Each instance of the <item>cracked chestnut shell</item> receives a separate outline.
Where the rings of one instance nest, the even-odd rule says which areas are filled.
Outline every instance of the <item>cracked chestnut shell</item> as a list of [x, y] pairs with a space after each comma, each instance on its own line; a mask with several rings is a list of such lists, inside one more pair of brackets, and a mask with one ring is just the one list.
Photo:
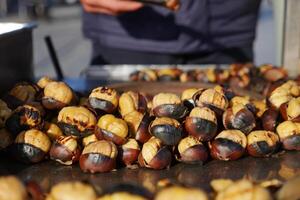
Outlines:
[[181, 100], [186, 107], [190, 110], [192, 110], [195, 106], [195, 102], [193, 100], [193, 95], [200, 89], [194, 88], [190, 88], [185, 90], [184, 90], [181, 95]]
[[42, 116], [42, 112], [36, 107], [28, 104], [24, 104], [26, 105], [20, 106], [14, 110], [10, 117], [6, 120], [6, 128], [15, 136], [22, 131], [27, 130], [32, 128], [41, 129], [43, 126], [44, 121]]
[[31, 130], [21, 132], [16, 138], [14, 143], [11, 148], [11, 152], [13, 157], [18, 160], [25, 163], [36, 163], [42, 161], [47, 153], [49, 152], [51, 146], [51, 142], [47, 135], [40, 131], [35, 129], [31, 129]]
[[280, 106], [280, 111], [281, 115], [284, 120], [287, 120], [295, 122], [300, 122], [300, 97], [296, 98], [292, 98], [289, 102], [285, 103]]
[[94, 89], [93, 89], [90, 95], [89, 96], [88, 101], [91, 107], [97, 111], [97, 113], [113, 113], [116, 109], [118, 106], [119, 96], [116, 90], [111, 88], [103, 87], [99, 87]]
[[54, 142], [53, 143], [50, 150], [50, 158], [64, 165], [71, 165], [78, 161], [80, 156], [81, 151], [76, 139], [71, 136], [61, 136]]
[[279, 147], [280, 142], [279, 137], [276, 133], [269, 131], [260, 130], [256, 131], [252, 131], [247, 137], [247, 150], [250, 155], [256, 157], [267, 157], [271, 155], [277, 151]]
[[59, 138], [61, 136], [63, 136], [63, 132], [62, 131], [55, 123], [45, 122], [43, 129], [43, 131], [51, 140], [55, 140]]
[[42, 98], [42, 103], [44, 107], [50, 110], [58, 109], [62, 109], [64, 107], [74, 104], [75, 98], [75, 96], [72, 90], [66, 83], [62, 82], [55, 82], [55, 81], [47, 84], [44, 89], [44, 95]]
[[162, 118], [157, 118], [152, 122], [150, 126], [150, 130], [151, 134], [157, 138], [159, 138], [163, 144], [168, 145], [175, 145], [179, 142], [183, 135], [182, 130], [182, 128], [180, 124], [177, 120], [170, 118], [164, 117], [160, 117]]
[[85, 137], [94, 133], [94, 131], [96, 124], [97, 123], [96, 118], [93, 113], [86, 108], [84, 107], [69, 106], [64, 108], [59, 112], [58, 116], [58, 120], [57, 124], [61, 130], [62, 130], [65, 135], [70, 135], [78, 137]]
[[27, 200], [28, 198], [27, 192], [25, 187], [21, 181], [14, 176], [3, 176], [1, 177], [0, 178], [0, 189], [1, 187], [0, 194], [0, 199], [3, 200]]
[[246, 134], [250, 133], [255, 127], [256, 126], [256, 122], [255, 115], [249, 110], [247, 106], [245, 106], [242, 104], [237, 104], [230, 108], [229, 108], [224, 112], [223, 117], [223, 124], [226, 130], [227, 129], [236, 129], [241, 131]]
[[140, 148], [138, 142], [134, 139], [129, 139], [128, 141], [119, 148], [119, 155], [118, 155], [121, 162], [127, 166], [133, 165], [136, 161], [137, 162], [140, 151]]
[[278, 111], [273, 108], [268, 108], [263, 114], [261, 118], [262, 126], [264, 130], [271, 131], [275, 132], [276, 131], [276, 127], [280, 121], [280, 116]]
[[113, 115], [109, 114], [106, 114], [99, 119], [96, 127], [95, 132], [96, 137], [100, 140], [105, 139], [113, 142], [118, 145], [122, 145], [123, 144], [127, 141], [128, 131], [128, 127], [126, 123], [123, 119], [118, 118]]
[[200, 200], [207, 200], [209, 199], [207, 195], [203, 190], [194, 188], [187, 188], [179, 186], [170, 186], [172, 187], [165, 188], [158, 192], [155, 198], [155, 200], [165, 200], [169, 199], [176, 200], [187, 200], [191, 199]]
[[217, 118], [215, 113], [210, 109], [206, 107], [195, 107], [190, 113], [185, 122], [185, 128], [188, 134], [195, 137], [201, 141], [208, 141], [210, 140], [216, 135], [218, 127], [217, 124]]
[[290, 121], [284, 121], [277, 126], [276, 130], [282, 143], [283, 149], [290, 150], [300, 150], [300, 123], [298, 123]]
[[266, 64], [259, 67], [260, 71], [260, 72], [264, 78], [265, 79], [271, 82], [274, 82], [285, 79], [288, 77], [287, 71], [283, 68], [279, 67], [276, 67], [270, 64]]
[[98, 139], [95, 134], [94, 134], [87, 136], [83, 138], [82, 139], [82, 144], [84, 147], [91, 143], [98, 141]]
[[152, 121], [154, 117], [150, 117], [148, 113], [143, 114], [139, 112], [135, 111], [131, 112], [124, 116], [124, 119], [128, 125], [130, 136], [134, 138], [141, 143], [144, 143], [148, 141], [151, 137], [151, 135], [149, 131], [149, 125]]
[[154, 115], [157, 117], [168, 117], [173, 118], [178, 120], [183, 118], [187, 115], [188, 111], [188, 110], [183, 104], [180, 99], [176, 94], [170, 93], [160, 93], [156, 95], [153, 98], [152, 103], [153, 101], [153, 106], [152, 110]]
[[192, 136], [188, 136], [188, 137], [182, 139], [179, 143], [177, 148], [178, 152], [178, 157], [177, 157], [179, 161], [187, 163], [203, 163], [207, 160], [208, 156], [208, 152], [206, 148], [201, 141]]
[[77, 181], [73, 181], [75, 182], [62, 182], [57, 184], [52, 187], [49, 194], [47, 195], [46, 200], [92, 200], [96, 200], [97, 197], [95, 192], [92, 186], [88, 185], [88, 184]]
[[224, 130], [216, 136], [216, 137], [210, 144], [210, 148], [211, 156], [215, 159], [228, 161], [229, 160], [235, 160], [239, 158], [244, 154], [246, 146], [247, 146], [247, 139], [245, 135], [241, 131], [237, 130]]
[[44, 76], [42, 77], [38, 80], [37, 85], [42, 89], [44, 89], [49, 83], [54, 82], [54, 80], [47, 76]]
[[161, 140], [157, 138], [153, 137], [150, 140], [143, 144], [142, 150], [140, 154], [139, 153], [138, 161], [140, 165], [140, 166], [155, 169], [163, 169], [169, 167], [171, 163], [172, 159], [172, 155], [169, 149], [165, 146], [163, 146], [163, 144]]
[[116, 160], [118, 152], [117, 148], [115, 144], [109, 141], [103, 140], [101, 140], [96, 142], [91, 143], [84, 148], [82, 153], [80, 157], [80, 167], [82, 171], [87, 172], [93, 173], [102, 172], [108, 172], [116, 168]]
[[123, 117], [129, 113], [136, 111], [143, 113], [145, 113], [147, 110], [147, 102], [146, 98], [142, 94], [129, 91], [130, 92], [126, 92], [121, 95], [119, 101], [119, 111], [122, 116]]

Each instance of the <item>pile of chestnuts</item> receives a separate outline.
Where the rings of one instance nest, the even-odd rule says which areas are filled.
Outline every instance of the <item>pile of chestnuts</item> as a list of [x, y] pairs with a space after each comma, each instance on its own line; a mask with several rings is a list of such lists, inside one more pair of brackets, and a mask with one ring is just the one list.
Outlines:
[[[228, 161], [235, 160], [247, 155], [257, 157], [268, 157], [282, 150], [300, 150], [300, 88], [297, 82], [292, 80], [282, 82], [286, 75], [273, 77], [280, 69], [274, 69], [270, 66], [265, 66], [258, 69], [264, 74], [266, 78], [276, 82], [263, 100], [252, 99], [248, 96], [237, 96], [229, 89], [218, 85], [213, 88], [206, 89], [200, 88], [191, 88], [184, 91], [181, 96], [171, 93], [160, 93], [150, 97], [146, 94], [130, 91], [119, 93], [114, 88], [98, 87], [92, 90], [88, 96], [84, 96], [77, 93], [65, 83], [56, 81], [46, 77], [41, 78], [37, 83], [19, 83], [6, 94], [0, 102], [0, 149], [16, 160], [27, 163], [35, 163], [50, 159], [64, 165], [72, 165], [78, 163], [83, 172], [95, 173], [100, 172], [108, 172], [125, 166], [130, 168], [139, 166], [154, 169], [165, 169], [177, 162], [192, 163], [204, 163], [212, 159]], [[174, 80], [182, 71], [166, 69], [159, 71], [161, 80]], [[231, 65], [230, 73], [244, 74], [247, 66]], [[144, 79], [151, 79], [155, 77], [151, 70], [146, 70]], [[219, 79], [223, 79], [227, 72], [219, 72]]]

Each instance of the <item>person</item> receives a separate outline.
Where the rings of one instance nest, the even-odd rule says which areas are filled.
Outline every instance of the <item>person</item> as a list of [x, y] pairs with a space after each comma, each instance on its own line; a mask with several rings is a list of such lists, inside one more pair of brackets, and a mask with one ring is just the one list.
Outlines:
[[89, 38], [92, 42], [92, 65], [111, 64], [219, 64], [223, 64], [251, 62], [254, 58], [253, 50], [258, 12], [261, 0], [181, 0], [180, 7], [177, 11], [173, 11], [164, 7], [142, 3], [130, 0], [81, 0], [83, 8], [83, 32], [85, 37]]

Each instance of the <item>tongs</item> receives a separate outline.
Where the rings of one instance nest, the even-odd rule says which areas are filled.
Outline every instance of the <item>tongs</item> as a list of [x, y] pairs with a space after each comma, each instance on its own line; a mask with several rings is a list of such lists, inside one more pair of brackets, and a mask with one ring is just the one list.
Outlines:
[[153, 4], [163, 6], [175, 11], [176, 10], [178, 10], [180, 6], [180, 0], [136, 0], [136, 1], [148, 4]]

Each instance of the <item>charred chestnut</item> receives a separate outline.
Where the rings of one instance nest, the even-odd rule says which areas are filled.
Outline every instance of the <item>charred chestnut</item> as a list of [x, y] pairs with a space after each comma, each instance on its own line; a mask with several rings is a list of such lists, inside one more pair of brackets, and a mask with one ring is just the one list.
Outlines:
[[52, 187], [50, 193], [47, 195], [46, 200], [71, 200], [69, 199], [76, 200], [96, 200], [96, 194], [92, 186], [91, 186], [87, 184], [76, 181], [72, 182], [63, 182], [59, 183]]
[[17, 137], [15, 141], [15, 142], [11, 148], [11, 152], [13, 156], [13, 157], [22, 162], [29, 163], [36, 163], [42, 161], [47, 153], [49, 152], [51, 146], [51, 142], [47, 135], [40, 131], [35, 129], [31, 129], [31, 130], [21, 132]]
[[144, 143], [143, 147], [138, 159], [140, 166], [155, 169], [161, 169], [169, 167], [171, 163], [172, 159], [172, 155], [169, 149], [165, 146], [163, 146], [163, 144], [161, 140], [157, 138], [153, 137], [148, 141], [149, 142]]
[[171, 118], [161, 117], [162, 118], [157, 118], [151, 123], [150, 127], [150, 131], [152, 135], [160, 139], [163, 144], [168, 145], [174, 145], [178, 144], [178, 143], [182, 137], [183, 133], [182, 132], [182, 128], [180, 124], [177, 120]]
[[95, 173], [100, 172], [107, 172], [112, 170], [115, 169], [116, 165], [116, 160], [118, 152], [116, 147], [115, 144], [109, 141], [103, 140], [102, 140], [95, 142], [91, 143], [84, 148], [82, 153], [80, 157], [80, 168], [85, 172]]
[[215, 113], [210, 109], [206, 107], [195, 107], [190, 113], [185, 122], [185, 128], [188, 134], [193, 136], [200, 140], [201, 141], [208, 141], [210, 140], [216, 135], [218, 127], [217, 124], [217, 118]]
[[71, 165], [78, 161], [80, 156], [80, 149], [76, 139], [71, 136], [60, 136], [52, 145], [50, 151], [50, 158], [64, 165]]
[[268, 108], [263, 114], [261, 118], [262, 125], [263, 129], [269, 131], [273, 131], [273, 133], [276, 129], [276, 125], [277, 126], [280, 120], [279, 121], [280, 116], [278, 111], [273, 108]]
[[63, 82], [51, 82], [47, 84], [44, 89], [44, 95], [42, 98], [42, 103], [44, 107], [51, 110], [56, 109], [60, 109], [67, 106], [74, 104], [73, 102], [75, 101], [75, 96], [72, 90], [68, 85]]
[[95, 134], [96, 136], [99, 140], [104, 139], [111, 141], [118, 145], [124, 144], [127, 140], [128, 132], [128, 127], [125, 121], [116, 117], [115, 116], [110, 114], [105, 114], [107, 115], [102, 116], [99, 120], [96, 127]]
[[157, 75], [156, 71], [151, 69], [146, 68], [144, 69], [143, 69], [139, 71], [134, 72], [131, 74], [130, 75], [130, 80], [135, 81], [146, 81], [148, 82], [157, 81], [158, 78]]
[[184, 138], [179, 142], [178, 147], [178, 154], [179, 152], [178, 159], [179, 161], [187, 163], [197, 163], [201, 162], [202, 163], [206, 161], [208, 157], [208, 152], [205, 146], [199, 140], [194, 137], [190, 136], [189, 136], [185, 138]]
[[84, 147], [91, 143], [98, 141], [98, 139], [95, 134], [93, 134], [88, 136], [87, 136], [82, 139], [82, 144]]
[[72, 135], [78, 137], [85, 137], [94, 133], [94, 129], [97, 123], [96, 118], [93, 113], [86, 108], [85, 107], [81, 107], [69, 106], [71, 107], [66, 107], [61, 110], [58, 115], [58, 125], [61, 129], [65, 135]]
[[52, 140], [56, 140], [57, 139], [61, 136], [63, 136], [63, 132], [61, 130], [55, 123], [45, 122], [45, 124], [43, 128], [43, 132]]
[[[22, 82], [17, 84], [10, 90], [9, 95], [9, 96], [6, 102], [9, 104], [16, 105], [16, 104], [19, 105], [23, 103], [25, 103], [35, 101], [35, 99], [39, 93], [40, 92], [40, 88], [37, 85], [25, 82]], [[18, 102], [19, 100], [19, 104]]]
[[41, 88], [43, 89], [50, 83], [55, 81], [49, 77], [45, 76], [44, 76], [42, 77], [41, 77], [37, 83], [37, 85]]
[[24, 104], [26, 105], [20, 106], [15, 110], [13, 112], [10, 117], [6, 120], [6, 127], [9, 131], [15, 135], [19, 133], [24, 130], [27, 130], [32, 128], [41, 129], [43, 126], [44, 121], [43, 120], [42, 114], [40, 110], [34, 106], [28, 104]]
[[192, 109], [195, 107], [195, 102], [193, 100], [193, 95], [200, 89], [194, 88], [189, 88], [191, 89], [187, 89], [183, 91], [181, 96], [181, 100], [185, 106], [191, 110]]
[[125, 115], [134, 111], [139, 111], [137, 112], [145, 113], [147, 110], [147, 101], [145, 97], [141, 94], [130, 91], [128, 92], [126, 92], [121, 95], [119, 101], [119, 110], [120, 114], [124, 117]]
[[277, 126], [276, 130], [280, 138], [280, 140], [282, 143], [284, 149], [289, 150], [300, 150], [300, 123], [298, 123], [290, 121], [286, 121], [284, 122], [283, 122]]
[[140, 151], [140, 148], [138, 142], [134, 139], [129, 139], [126, 143], [122, 145], [119, 151], [119, 157], [122, 163], [123, 163], [127, 166], [129, 166], [137, 162]]
[[280, 111], [281, 115], [284, 120], [289, 120], [295, 122], [300, 122], [300, 97], [296, 98], [292, 98], [289, 102], [285, 103], [280, 106]]
[[182, 71], [180, 69], [176, 68], [161, 68], [163, 69], [158, 69], [157, 71], [158, 79], [161, 81], [174, 81], [179, 80], [179, 76], [181, 75]]
[[280, 140], [279, 141], [279, 136], [273, 132], [269, 131], [266, 131], [261, 130], [257, 131], [254, 131], [250, 133], [247, 137], [247, 150], [250, 155], [256, 157], [267, 157], [276, 152], [279, 146]]
[[119, 97], [117, 91], [113, 89], [105, 87], [98, 87], [93, 90], [89, 96], [88, 103], [89, 101], [90, 106], [94, 109], [99, 113], [113, 113], [116, 109], [118, 105]]
[[0, 198], [2, 200], [27, 200], [28, 198], [27, 192], [25, 187], [21, 181], [15, 177], [13, 176], [2, 176], [4, 177], [0, 177], [0, 189], [1, 187]]
[[235, 160], [239, 158], [244, 154], [246, 146], [247, 146], [247, 139], [245, 135], [241, 131], [237, 130], [224, 130], [216, 136], [216, 137], [212, 142], [211, 140], [210, 146], [211, 156], [215, 159], [228, 161], [229, 160]]
[[168, 199], [179, 200], [187, 200], [191, 199], [200, 200], [207, 200], [209, 199], [206, 193], [200, 189], [188, 188], [177, 186], [170, 186], [172, 187], [165, 188], [158, 192], [155, 198], [155, 200], [164, 200]]
[[133, 111], [135, 112], [128, 113], [128, 114], [124, 116], [124, 120], [127, 122], [130, 134], [130, 136], [134, 138], [141, 143], [144, 143], [148, 141], [151, 137], [151, 135], [148, 128], [150, 123], [151, 123], [152, 119], [147, 113], [145, 114], [139, 113], [141, 112]]
[[152, 102], [153, 102], [153, 110], [152, 108], [153, 114], [157, 117], [168, 117], [176, 119], [181, 119], [185, 117], [188, 112], [188, 110], [183, 104], [180, 99], [176, 94], [170, 93], [160, 93], [156, 95], [155, 95]]
[[8, 107], [6, 103], [0, 99], [0, 128], [3, 128], [5, 125], [6, 120], [9, 118], [12, 112], [13, 111], [9, 108]]

